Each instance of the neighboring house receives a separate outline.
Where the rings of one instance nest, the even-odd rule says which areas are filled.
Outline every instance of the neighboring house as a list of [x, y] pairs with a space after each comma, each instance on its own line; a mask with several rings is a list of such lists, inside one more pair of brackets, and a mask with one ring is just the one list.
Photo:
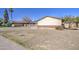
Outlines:
[[46, 16], [37, 21], [37, 26], [40, 27], [55, 27], [62, 26], [62, 19], [50, 16]]
[[38, 20], [33, 22], [31, 20], [29, 23], [28, 19], [26, 22], [25, 20], [19, 21], [13, 21], [12, 26], [16, 27], [19, 26], [27, 26], [28, 28], [28, 26], [32, 27], [36, 26], [34, 27], [50, 27], [54, 28], [60, 26], [62, 26], [62, 19], [50, 16], [46, 16]]
[[27, 23], [22, 21], [13, 21], [12, 23], [12, 27], [24, 26], [27, 26]]
[[35, 23], [27, 21], [21, 20], [23, 21], [13, 21], [12, 23], [12, 27], [17, 27], [26, 26], [24, 27], [29, 26], [35, 24]]
[[77, 27], [76, 28], [76, 23], [74, 22], [64, 22], [64, 27], [67, 29], [76, 29]]

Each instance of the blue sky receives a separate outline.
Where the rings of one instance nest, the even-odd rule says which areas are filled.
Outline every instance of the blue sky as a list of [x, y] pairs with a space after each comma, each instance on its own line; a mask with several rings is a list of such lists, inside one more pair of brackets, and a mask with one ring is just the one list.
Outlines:
[[[33, 20], [37, 20], [44, 16], [52, 16], [62, 18], [60, 17], [67, 16], [79, 16], [79, 8], [13, 8], [14, 12], [13, 13], [13, 20], [22, 20], [22, 18], [26, 16], [32, 19]], [[3, 14], [4, 8], [0, 8], [0, 18], [4, 17], [3, 16]]]

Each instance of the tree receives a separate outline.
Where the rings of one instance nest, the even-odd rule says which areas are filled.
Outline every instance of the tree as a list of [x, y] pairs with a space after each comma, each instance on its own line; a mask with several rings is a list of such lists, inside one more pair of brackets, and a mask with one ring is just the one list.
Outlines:
[[79, 17], [77, 17], [75, 18], [76, 26], [77, 27], [78, 27], [79, 19]]
[[63, 17], [63, 21], [62, 19], [63, 22], [68, 22], [69, 21], [69, 17], [67, 16]]
[[31, 23], [33, 21], [28, 17], [23, 17], [23, 21], [28, 22], [26, 23]]
[[4, 17], [3, 22], [4, 24], [8, 22], [9, 18], [7, 9], [4, 10], [4, 16], [3, 14]]
[[10, 16], [11, 21], [13, 18], [12, 13], [13, 15], [13, 8], [9, 8]]
[[74, 22], [74, 17], [70, 16], [66, 16], [63, 18], [63, 22], [68, 23], [70, 25], [67, 27], [71, 28], [71, 23]]
[[3, 19], [1, 18], [0, 18], [0, 25], [1, 27], [3, 23]]

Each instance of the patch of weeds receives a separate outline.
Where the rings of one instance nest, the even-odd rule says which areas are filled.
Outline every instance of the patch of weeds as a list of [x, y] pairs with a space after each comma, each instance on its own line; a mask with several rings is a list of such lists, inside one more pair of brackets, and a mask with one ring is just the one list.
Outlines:
[[11, 34], [3, 33], [1, 35], [17, 43], [25, 47], [25, 48], [29, 48], [27, 44], [27, 47], [23, 40], [15, 36], [9, 35]]

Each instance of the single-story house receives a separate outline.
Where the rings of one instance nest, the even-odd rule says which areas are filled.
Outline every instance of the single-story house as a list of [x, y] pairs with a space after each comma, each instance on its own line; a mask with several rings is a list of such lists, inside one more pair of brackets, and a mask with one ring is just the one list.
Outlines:
[[24, 27], [29, 26], [30, 26], [36, 23], [32, 22], [24, 21], [13, 21], [12, 23], [12, 27], [17, 27], [26, 26]]
[[53, 27], [51, 28], [55, 27], [62, 26], [62, 19], [50, 16], [46, 16], [42, 18], [37, 21], [37, 26], [40, 27]]

